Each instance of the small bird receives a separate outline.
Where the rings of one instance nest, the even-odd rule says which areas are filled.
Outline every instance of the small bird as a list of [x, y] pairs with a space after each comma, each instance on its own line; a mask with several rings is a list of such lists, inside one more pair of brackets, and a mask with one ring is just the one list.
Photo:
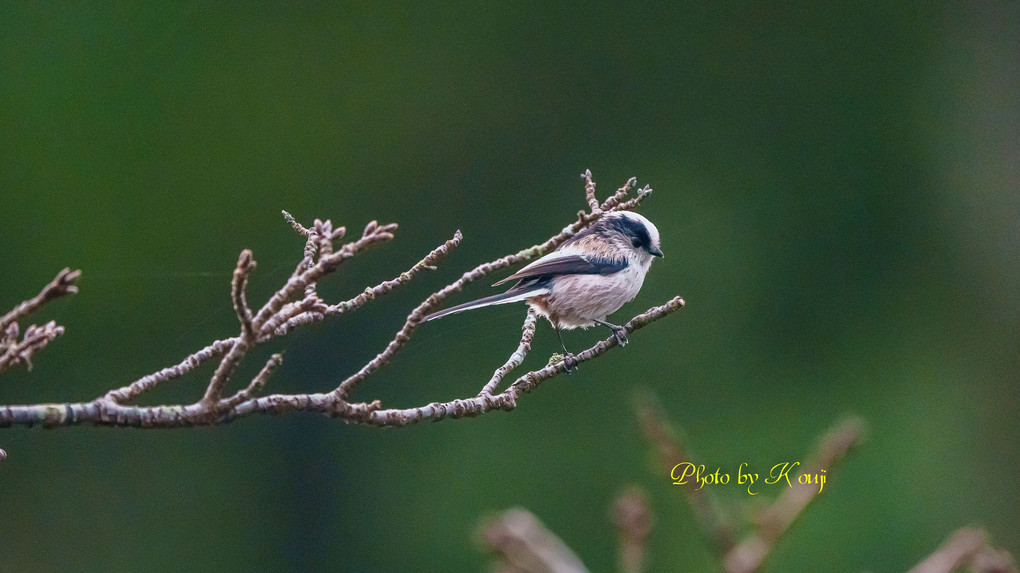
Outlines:
[[597, 323], [610, 328], [621, 347], [627, 343], [626, 331], [623, 327], [607, 322], [606, 317], [637, 296], [653, 257], [663, 257], [658, 230], [647, 218], [629, 211], [612, 211], [561, 244], [557, 249], [531, 263], [512, 275], [497, 282], [493, 286], [517, 280], [506, 292], [451, 307], [425, 316], [425, 321], [433, 320], [444, 316], [487, 306], [525, 301], [541, 316], [545, 317], [556, 330], [565, 354], [570, 355], [563, 344], [560, 329], [586, 328]]

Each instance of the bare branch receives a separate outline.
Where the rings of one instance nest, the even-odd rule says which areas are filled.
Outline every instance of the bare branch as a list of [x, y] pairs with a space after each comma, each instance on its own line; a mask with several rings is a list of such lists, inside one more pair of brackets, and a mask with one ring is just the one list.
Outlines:
[[310, 234], [309, 230], [300, 224], [290, 213], [285, 210], [281, 211], [281, 212], [285, 219], [292, 227], [296, 232], [304, 236], [308, 236]]
[[238, 404], [251, 399], [263, 388], [271, 375], [282, 363], [283, 358], [281, 354], [275, 353], [271, 357], [256, 376], [252, 380], [246, 388], [238, 392], [223, 403], [223, 407], [228, 408], [232, 408]]
[[652, 193], [652, 189], [646, 185], [646, 186], [638, 190], [637, 196], [628, 200], [618, 204], [613, 210], [631, 210], [637, 207], [646, 197]]
[[98, 400], [107, 400], [117, 404], [129, 402], [142, 393], [152, 389], [163, 382], [183, 376], [192, 371], [209, 359], [220, 357], [240, 342], [240, 336], [216, 341], [203, 349], [190, 355], [178, 364], [165, 368], [141, 378], [124, 387], [112, 390]]
[[[203, 405], [142, 407], [122, 404], [104, 397], [87, 403], [58, 404], [44, 404], [28, 406], [0, 406], [0, 427], [39, 424], [49, 427], [75, 425], [85, 423], [152, 428], [163, 428], [213, 424], [227, 422], [236, 417], [253, 414], [279, 414], [298, 410], [324, 414], [351, 422], [382, 426], [402, 426], [421, 421], [474, 416], [494, 410], [511, 410], [516, 407], [518, 397], [533, 390], [544, 381], [567, 371], [565, 365], [560, 362], [523, 375], [504, 391], [495, 395], [485, 395], [405, 409], [383, 409], [378, 401], [367, 403], [350, 403], [336, 397], [334, 393], [322, 394], [276, 394], [245, 401], [211, 418]], [[636, 316], [623, 326], [628, 334], [683, 307], [684, 299], [678, 297]], [[575, 356], [577, 364], [593, 359], [619, 346], [615, 336], [610, 336]], [[236, 338], [221, 342], [234, 342]]]
[[[222, 356], [236, 347], [242, 337], [236, 337], [218, 341], [200, 351], [193, 354], [180, 363], [144, 377], [125, 387], [110, 392], [104, 397], [118, 403], [123, 403], [165, 381], [179, 377], [193, 370], [208, 359]], [[276, 336], [281, 336], [300, 325], [318, 322], [324, 319], [327, 311], [324, 303], [316, 298], [286, 305], [261, 327], [257, 342], [264, 342]], [[382, 283], [375, 288], [373, 295], [383, 294], [408, 281], [420, 271], [430, 267], [460, 243], [462, 236], [458, 230], [453, 238], [434, 250], [416, 265], [396, 279]], [[348, 301], [350, 307], [360, 306], [372, 298], [367, 298], [354, 304]], [[306, 265], [304, 259], [299, 267]]]
[[[624, 186], [619, 189], [601, 205], [601, 210], [606, 211], [616, 210], [620, 203], [632, 189], [636, 185], [637, 179], [633, 177], [626, 182]], [[650, 190], [646, 185], [646, 189], [650, 192]]]
[[201, 402], [206, 409], [212, 409], [220, 399], [224, 388], [226, 384], [247, 352], [249, 347], [243, 338], [237, 341], [221, 360], [208, 386], [205, 394]]
[[256, 265], [250, 250], [244, 249], [240, 256], [233, 275], [232, 286], [232, 299], [235, 312], [241, 326], [242, 334], [242, 340], [247, 344], [254, 343], [254, 330], [252, 324], [252, 313], [248, 306], [246, 299], [246, 289], [249, 275]]
[[[86, 423], [103, 425], [166, 428], [223, 423], [242, 415], [280, 413], [298, 410], [323, 414], [349, 422], [385, 426], [401, 426], [420, 421], [471, 416], [497, 409], [510, 410], [516, 407], [518, 397], [567, 369], [561, 361], [520, 376], [503, 391], [495, 393], [506, 375], [524, 361], [535, 333], [537, 316], [532, 310], [526, 316], [519, 345], [476, 396], [412, 408], [383, 408], [379, 401], [353, 402], [348, 399], [355, 386], [387, 363], [404, 346], [428, 312], [469, 283], [502, 268], [545, 254], [609, 211], [636, 206], [648, 193], [647, 188], [631, 201], [620, 201], [634, 186], [633, 178], [600, 207], [594, 196], [594, 183], [586, 172], [591, 212], [579, 212], [576, 221], [544, 242], [478, 266], [431, 295], [413, 309], [384, 350], [328, 393], [257, 395], [283, 360], [275, 353], [246, 386], [230, 395], [225, 392], [236, 370], [250, 350], [306, 324], [349, 313], [404, 284], [433, 266], [463, 240], [460, 231], [397, 277], [368, 288], [351, 299], [330, 306], [317, 293], [318, 281], [370, 246], [393, 239], [397, 224], [367, 223], [360, 237], [334, 248], [334, 243], [344, 238], [346, 229], [316, 218], [307, 228], [286, 212], [282, 214], [296, 232], [306, 238], [302, 256], [286, 283], [255, 312], [249, 306], [245, 287], [256, 264], [249, 249], [240, 253], [231, 282], [231, 301], [240, 326], [238, 335], [218, 340], [169, 367], [143, 377], [91, 401], [79, 403], [0, 406], [0, 427], [15, 425], [65, 426]], [[220, 359], [200, 401], [187, 405], [136, 406], [130, 403], [141, 394], [165, 382], [179, 378], [211, 359]], [[29, 342], [7, 345], [18, 359], [23, 360], [63, 330], [52, 323], [25, 336]], [[629, 333], [683, 307], [685, 301], [678, 297], [632, 318], [623, 328]], [[65, 270], [37, 298], [40, 302], [73, 290], [73, 280], [79, 275]], [[576, 364], [593, 359], [618, 345], [615, 335], [601, 341], [575, 357]], [[32, 299], [9, 313], [11, 327], [5, 330], [4, 341], [17, 340], [15, 318], [42, 304]]]
[[78, 289], [74, 282], [82, 275], [80, 270], [72, 271], [67, 267], [57, 273], [55, 278], [43, 288], [39, 294], [19, 304], [0, 318], [0, 330], [6, 330], [8, 326], [20, 318], [29, 315], [51, 300], [70, 294], [76, 293]]
[[64, 333], [64, 328], [51, 321], [42, 326], [31, 325], [27, 328], [21, 340], [18, 339], [20, 330], [17, 320], [34, 312], [51, 300], [77, 292], [75, 281], [81, 276], [81, 271], [64, 268], [35, 296], [19, 304], [0, 318], [0, 373], [17, 364], [25, 363], [28, 369], [32, 368], [32, 356], [47, 346], [49, 342]]
[[241, 335], [222, 359], [213, 376], [208, 386], [202, 402], [207, 408], [212, 408], [220, 400], [223, 389], [250, 347], [255, 343], [255, 331], [252, 321], [252, 315], [245, 298], [245, 293], [248, 277], [251, 271], [256, 265], [250, 250], [244, 249], [240, 255], [233, 276], [231, 287], [231, 294], [234, 309], [241, 327]]
[[586, 169], [584, 173], [581, 174], [581, 178], [585, 180], [585, 189], [586, 199], [589, 205], [590, 210], [593, 214], [601, 212], [600, 204], [596, 196], [596, 185], [592, 178], [591, 171]]
[[531, 343], [535, 333], [537, 314], [533, 308], [529, 307], [527, 313], [522, 329], [522, 337], [519, 346], [506, 362], [494, 372], [494, 374], [479, 393], [478, 396], [492, 395], [506, 374], [521, 364], [529, 351], [531, 347]]
[[[476, 416], [496, 409], [511, 410], [516, 407], [520, 395], [531, 392], [544, 381], [568, 371], [567, 367], [562, 361], [520, 376], [503, 392], [493, 395], [481, 394], [473, 398], [455, 400], [443, 403], [432, 403], [422, 407], [403, 409], [382, 409], [372, 404], [347, 404], [355, 410], [341, 412], [340, 417], [357, 422], [385, 426], [401, 426], [425, 420], [436, 420]], [[676, 297], [663, 305], [655, 307], [634, 317], [623, 326], [628, 335], [654, 321], [682, 308], [685, 304], [682, 298]], [[579, 364], [597, 357], [618, 346], [618, 340], [612, 335], [575, 356], [575, 363]]]
[[[374, 220], [366, 227], [365, 232], [360, 239], [344, 244], [339, 251], [320, 255], [319, 259], [311, 266], [294, 274], [283, 287], [272, 296], [259, 311], [253, 321], [253, 328], [259, 330], [266, 321], [281, 310], [285, 303], [304, 290], [306, 286], [316, 282], [323, 276], [335, 270], [345, 260], [354, 256], [367, 246], [392, 239], [396, 224], [391, 224], [380, 226]], [[324, 223], [316, 221], [323, 231], [333, 234], [329, 220]], [[314, 228], [309, 237], [310, 242], [321, 236]]]
[[425, 270], [436, 270], [435, 264], [453, 248], [459, 245], [463, 237], [461, 231], [457, 229], [453, 238], [435, 249], [424, 258], [398, 277], [381, 283], [373, 287], [368, 288], [358, 296], [334, 305], [328, 306], [325, 311], [327, 316], [339, 315], [358, 308], [367, 302], [381, 295], [389, 292], [395, 288], [407, 282], [419, 273]]
[[18, 342], [18, 326], [16, 322], [11, 323], [0, 338], [0, 345], [5, 351], [0, 355], [0, 373], [19, 363], [25, 363], [28, 369], [32, 369], [31, 359], [34, 354], [47, 346], [49, 342], [64, 333], [64, 327], [56, 325], [55, 321], [51, 321], [40, 327], [32, 324], [26, 330], [22, 339]]
[[[389, 362], [410, 338], [423, 318], [450, 295], [463, 289], [466, 285], [495, 271], [517, 263], [539, 257], [551, 251], [585, 227], [602, 216], [603, 212], [586, 213], [580, 210], [576, 221], [543, 243], [534, 245], [515, 254], [508, 255], [487, 263], [482, 264], [463, 274], [461, 278], [433, 294], [412, 311], [387, 347], [360, 370], [346, 379], [334, 390], [334, 394], [342, 400], [346, 400], [357, 384]], [[629, 208], [637, 206], [652, 191], [646, 187], [646, 191], [634, 199]], [[613, 210], [622, 210], [624, 205], [618, 205]]]

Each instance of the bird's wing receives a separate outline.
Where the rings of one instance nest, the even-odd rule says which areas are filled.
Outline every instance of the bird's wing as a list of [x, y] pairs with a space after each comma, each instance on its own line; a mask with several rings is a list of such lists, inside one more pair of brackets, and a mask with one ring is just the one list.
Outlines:
[[628, 264], [626, 260], [621, 260], [595, 257], [571, 254], [565, 255], [555, 253], [539, 259], [510, 276], [496, 282], [493, 287], [510, 281], [553, 275], [584, 274], [611, 274], [625, 269]]

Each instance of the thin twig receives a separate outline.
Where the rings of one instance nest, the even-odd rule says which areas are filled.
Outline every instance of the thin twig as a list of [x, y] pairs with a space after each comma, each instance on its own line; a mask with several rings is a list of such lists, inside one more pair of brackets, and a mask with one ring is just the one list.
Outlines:
[[[372, 408], [370, 403], [362, 410], [344, 413], [343, 417], [348, 420], [383, 426], [401, 426], [425, 420], [437, 420], [475, 416], [497, 409], [508, 410], [515, 408], [519, 397], [534, 390], [544, 381], [569, 371], [565, 362], [558, 362], [520, 376], [503, 392], [493, 395], [484, 395], [442, 403], [432, 403], [422, 407], [403, 409], [390, 409]], [[682, 298], [676, 297], [663, 305], [654, 307], [628, 321], [623, 327], [628, 335], [650, 323], [682, 308], [685, 304]], [[575, 363], [580, 364], [604, 354], [619, 345], [616, 336], [610, 336], [575, 356]]]
[[[466, 285], [497, 270], [541, 256], [551, 251], [585, 227], [602, 216], [603, 212], [597, 209], [590, 213], [579, 211], [577, 220], [546, 241], [523, 250], [480, 265], [465, 273], [457, 280], [430, 296], [410, 313], [404, 323], [383, 351], [371, 360], [361, 369], [341, 382], [333, 392], [340, 400], [345, 400], [359, 383], [391, 360], [410, 338], [423, 318], [451, 294], [461, 291]], [[646, 187], [637, 197], [628, 202], [628, 208], [634, 208], [651, 193], [651, 189]], [[612, 210], [621, 210], [625, 207], [621, 203]]]
[[[381, 426], [402, 426], [426, 420], [469, 417], [495, 410], [511, 410], [516, 407], [518, 397], [535, 389], [544, 381], [567, 371], [565, 364], [560, 362], [520, 376], [503, 392], [490, 396], [480, 396], [406, 409], [382, 409], [378, 401], [367, 403], [348, 403], [337, 399], [333, 393], [291, 394], [276, 394], [244, 401], [211, 417], [207, 409], [200, 404], [184, 406], [154, 406], [146, 407], [122, 404], [105, 397], [87, 403], [45, 404], [22, 406], [0, 406], [0, 428], [15, 425], [58, 427], [88, 423], [103, 425], [154, 428], [168, 428], [218, 424], [249, 414], [280, 414], [298, 410], [323, 414], [350, 422]], [[623, 326], [629, 334], [683, 307], [684, 299], [677, 297], [663, 305], [652, 308], [636, 316]], [[578, 364], [594, 359], [619, 346], [617, 339], [612, 335], [575, 356]]]
[[620, 203], [632, 189], [636, 185], [637, 179], [633, 177], [626, 182], [624, 186], [620, 188], [601, 205], [601, 210], [606, 211], [610, 211], [616, 209]]
[[232, 408], [238, 404], [251, 399], [263, 388], [271, 375], [282, 363], [283, 358], [281, 354], [277, 353], [272, 355], [257, 375], [256, 375], [245, 389], [239, 391], [229, 398], [223, 401], [222, 406], [225, 408]]
[[396, 278], [385, 281], [375, 286], [367, 288], [364, 292], [353, 298], [334, 305], [328, 306], [325, 311], [327, 316], [339, 315], [351, 311], [407, 282], [422, 271], [436, 269], [435, 264], [453, 248], [459, 245], [463, 238], [461, 231], [457, 230], [452, 239], [430, 252], [427, 256]]
[[307, 285], [317, 282], [323, 276], [335, 270], [343, 261], [352, 257], [368, 246], [380, 242], [392, 239], [397, 224], [391, 224], [380, 226], [373, 220], [366, 228], [361, 238], [343, 245], [340, 250], [325, 256], [321, 256], [314, 265], [292, 276], [283, 287], [272, 296], [257, 313], [253, 321], [253, 327], [257, 330], [299, 292], [302, 292]]
[[250, 347], [255, 344], [255, 331], [252, 322], [252, 315], [245, 298], [245, 293], [248, 277], [251, 271], [256, 265], [250, 250], [244, 249], [240, 255], [233, 276], [231, 287], [231, 295], [233, 306], [239, 322], [241, 330], [240, 338], [221, 360], [208, 386], [202, 402], [206, 407], [211, 408], [220, 400], [223, 389]]
[[164, 368], [154, 373], [145, 376], [123, 387], [109, 391], [102, 397], [96, 400], [107, 400], [117, 404], [123, 404], [129, 402], [139, 395], [154, 388], [161, 383], [181, 377], [194, 370], [209, 359], [220, 357], [241, 341], [240, 336], [216, 341], [203, 349], [190, 355], [178, 364]]
[[637, 195], [633, 198], [618, 204], [614, 210], [631, 210], [637, 207], [648, 195], [652, 193], [652, 188], [646, 185], [646, 186], [638, 190]]
[[[384, 426], [400, 426], [428, 419], [434, 420], [471, 416], [497, 409], [512, 410], [519, 396], [536, 388], [542, 382], [567, 370], [562, 360], [519, 377], [504, 390], [494, 395], [500, 383], [511, 370], [523, 362], [534, 336], [537, 315], [530, 310], [522, 327], [522, 338], [515, 352], [493, 374], [477, 396], [413, 408], [383, 408], [380, 402], [351, 402], [347, 398], [357, 384], [389, 362], [406, 343], [426, 315], [450, 295], [463, 289], [465, 285], [502, 268], [546, 254], [607, 212], [635, 206], [651, 191], [646, 187], [631, 201], [619, 202], [635, 184], [631, 179], [600, 207], [596, 201], [590, 202], [591, 212], [579, 212], [575, 221], [544, 242], [475, 267], [416, 306], [383, 351], [329, 393], [278, 394], [256, 397], [283, 359], [275, 353], [244, 388], [225, 398], [225, 389], [248, 351], [302, 325], [351, 312], [430, 269], [463, 239], [460, 231], [399, 276], [372, 286], [353, 298], [330, 306], [317, 293], [318, 282], [365, 248], [392, 239], [397, 225], [368, 222], [360, 237], [333, 248], [346, 235], [344, 227], [334, 228], [329, 220], [316, 219], [309, 228], [300, 224], [287, 211], [282, 214], [294, 230], [305, 238], [303, 255], [285, 284], [254, 313], [248, 305], [246, 287], [256, 262], [248, 249], [240, 253], [231, 284], [231, 299], [239, 324], [239, 335], [216, 341], [174, 365], [152, 373], [89, 402], [0, 407], [0, 427], [15, 425], [66, 426], [87, 423], [102, 425], [165, 428], [215, 424], [253, 413], [274, 414], [297, 410], [320, 413], [350, 422]], [[129, 403], [141, 394], [165, 382], [184, 376], [212, 358], [220, 361], [200, 401], [187, 405], [136, 406]], [[17, 340], [16, 324], [12, 321], [52, 297], [74, 291], [73, 281], [79, 274], [64, 270], [39, 296], [8, 313], [11, 326], [4, 331], [3, 341]], [[683, 307], [683, 299], [676, 297], [663, 305], [654, 307], [627, 322], [624, 332], [632, 332]], [[574, 357], [576, 364], [593, 359], [619, 345], [614, 335]], [[7, 346], [22, 360], [45, 342], [22, 347], [12, 342]], [[51, 338], [63, 331], [52, 323], [31, 332], [33, 341], [44, 334]], [[594, 184], [587, 173], [588, 186], [594, 199]]]
[[0, 373], [19, 363], [25, 363], [28, 369], [33, 369], [31, 360], [33, 355], [44, 348], [53, 340], [64, 333], [64, 327], [57, 325], [53, 320], [40, 327], [36, 325], [30, 325], [26, 330], [22, 339], [18, 341], [19, 328], [16, 322], [10, 323], [7, 329], [0, 338], [0, 345], [4, 350], [0, 357]]
[[252, 313], [246, 301], [246, 289], [249, 275], [256, 265], [250, 250], [244, 249], [240, 256], [233, 275], [231, 294], [234, 309], [241, 327], [243, 341], [247, 344], [253, 343], [255, 334], [252, 324]]
[[596, 185], [592, 178], [591, 171], [586, 169], [584, 173], [581, 174], [581, 178], [585, 180], [585, 191], [586, 199], [589, 205], [590, 210], [593, 214], [601, 212], [601, 207], [596, 195]]
[[281, 212], [286, 221], [289, 223], [296, 232], [304, 236], [309, 236], [309, 230], [300, 224], [290, 213], [285, 210], [281, 211]]
[[78, 292], [75, 282], [81, 275], [81, 270], [72, 271], [68, 268], [64, 268], [35, 296], [15, 306], [12, 310], [0, 317], [0, 331], [6, 330], [9, 325], [22, 317], [33, 313], [49, 301], [66, 295]]
[[521, 364], [530, 350], [536, 327], [537, 315], [536, 311], [529, 306], [525, 320], [522, 329], [522, 336], [518, 347], [505, 363], [496, 370], [493, 375], [477, 396], [491, 395], [496, 389], [507, 373]]
[[226, 384], [247, 352], [249, 345], [242, 339], [237, 341], [221, 360], [211, 379], [206, 391], [201, 402], [206, 409], [212, 409], [220, 399], [224, 388]]
[[0, 373], [17, 364], [24, 363], [31, 371], [33, 355], [43, 349], [53, 340], [64, 333], [64, 328], [51, 321], [42, 326], [31, 325], [26, 328], [23, 336], [19, 342], [20, 329], [17, 320], [34, 312], [51, 300], [77, 292], [75, 281], [82, 275], [80, 270], [72, 271], [68, 268], [64, 268], [35, 296], [16, 305], [12, 310], [0, 317]]

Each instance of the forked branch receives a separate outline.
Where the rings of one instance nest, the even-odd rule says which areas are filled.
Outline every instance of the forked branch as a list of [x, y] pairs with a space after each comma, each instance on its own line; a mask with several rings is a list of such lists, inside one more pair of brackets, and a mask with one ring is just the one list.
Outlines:
[[[379, 401], [352, 401], [351, 394], [363, 381], [390, 362], [414, 334], [424, 318], [447, 298], [472, 282], [508, 266], [542, 256], [608, 212], [636, 208], [652, 190], [646, 186], [627, 199], [636, 182], [633, 178], [599, 205], [590, 171], [584, 172], [588, 211], [580, 211], [575, 221], [542, 243], [479, 265], [425, 299], [412, 310], [394, 336], [378, 354], [334, 388], [326, 392], [257, 396], [284, 360], [278, 353], [271, 356], [256, 376], [232, 393], [229, 389], [239, 365], [253, 349], [302, 326], [352, 312], [409, 281], [422, 272], [430, 269], [463, 240], [460, 231], [400, 275], [368, 288], [349, 300], [329, 305], [316, 291], [321, 279], [338, 270], [346, 260], [393, 238], [398, 225], [370, 222], [358, 238], [336, 246], [346, 235], [346, 229], [318, 219], [306, 228], [285, 211], [284, 216], [294, 230], [306, 239], [302, 256], [288, 280], [257, 310], [250, 307], [245, 288], [257, 265], [251, 250], [242, 250], [233, 273], [230, 295], [240, 331], [234, 337], [217, 340], [174, 364], [86, 402], [0, 406], [0, 427], [19, 425], [70, 426], [84, 423], [155, 428], [168, 428], [223, 423], [248, 414], [274, 414], [292, 411], [316, 412], [349, 422], [383, 426], [400, 426], [424, 420], [462, 417], [515, 408], [520, 395], [568, 369], [562, 360], [518, 376], [501, 391], [497, 391], [510, 372], [522, 364], [531, 347], [538, 317], [531, 311], [525, 316], [520, 344], [474, 396], [410, 408], [384, 408]], [[16, 319], [32, 311], [51, 299], [76, 290], [73, 283], [79, 273], [65, 270], [35, 298], [25, 301], [1, 319], [4, 353], [0, 358], [0, 369], [28, 359], [64, 330], [52, 323], [41, 328], [32, 326], [18, 343]], [[191, 404], [146, 406], [131, 404], [140, 395], [164, 383], [181, 377], [214, 358], [219, 362], [200, 399]], [[684, 306], [684, 300], [676, 297], [632, 318], [624, 327], [628, 334]], [[619, 345], [612, 335], [576, 356], [576, 363], [592, 360]]]
[[41, 327], [33, 324], [27, 327], [23, 336], [19, 338], [20, 329], [17, 320], [36, 311], [47, 302], [77, 292], [75, 282], [81, 274], [80, 270], [72, 271], [66, 268], [59, 272], [53, 280], [43, 288], [39, 294], [19, 304], [0, 318], [0, 373], [20, 363], [24, 363], [30, 371], [32, 366], [31, 359], [34, 354], [46, 347], [48, 343], [64, 333], [64, 328], [51, 321]]

